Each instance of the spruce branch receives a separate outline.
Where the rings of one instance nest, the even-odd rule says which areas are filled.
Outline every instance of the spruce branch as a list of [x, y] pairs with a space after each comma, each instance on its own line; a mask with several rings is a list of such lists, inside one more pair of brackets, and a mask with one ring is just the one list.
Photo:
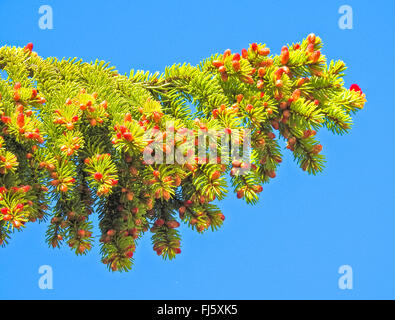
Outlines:
[[[325, 160], [321, 152], [323, 147], [315, 138], [317, 131], [326, 128], [336, 134], [345, 134], [351, 129], [353, 113], [363, 108], [367, 98], [356, 84], [344, 89], [345, 64], [341, 61], [328, 61], [322, 53], [323, 43], [319, 37], [311, 34], [300, 42], [284, 46], [279, 54], [273, 54], [265, 44], [253, 43], [239, 53], [226, 52], [212, 55], [195, 66], [186, 63], [168, 66], [162, 74], [133, 70], [127, 75], [122, 75], [106, 62], [98, 60], [88, 63], [78, 59], [41, 58], [34, 50], [31, 43], [24, 48], [0, 47], [0, 69], [6, 72], [7, 79], [0, 78], [0, 245], [7, 245], [14, 234], [34, 222], [50, 220], [46, 235], [47, 244], [57, 248], [66, 243], [77, 255], [88, 254], [96, 237], [100, 238], [102, 261], [111, 271], [129, 271], [134, 263], [133, 256], [139, 240], [145, 233], [150, 232], [154, 251], [165, 259], [172, 259], [181, 253], [181, 236], [178, 227], [183, 223], [199, 233], [217, 229], [223, 225], [225, 217], [217, 204], [226, 197], [230, 188], [249, 204], [257, 204], [264, 184], [276, 177], [276, 172], [283, 158], [279, 140], [285, 138], [289, 150], [301, 168], [312, 175], [322, 171]], [[100, 235], [95, 235], [91, 214], [98, 215]]]

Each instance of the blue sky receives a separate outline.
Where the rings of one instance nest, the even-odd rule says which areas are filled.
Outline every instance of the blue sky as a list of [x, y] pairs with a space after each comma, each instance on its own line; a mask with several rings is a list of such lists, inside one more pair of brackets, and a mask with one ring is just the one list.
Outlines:
[[[109, 61], [123, 74], [133, 68], [162, 72], [167, 65], [187, 61], [194, 64], [214, 53], [230, 48], [237, 52], [252, 42], [265, 42], [274, 52], [279, 52], [283, 44], [297, 42], [312, 31], [324, 40], [324, 54], [330, 59], [343, 59], [349, 68], [345, 79], [347, 87], [357, 82], [367, 95], [368, 103], [354, 118], [355, 124], [351, 133], [343, 137], [324, 132], [319, 133], [327, 160], [325, 172], [315, 177], [307, 175], [299, 169], [288, 152], [275, 180], [264, 187], [260, 203], [254, 207], [245, 204], [232, 195], [221, 203], [227, 219], [224, 227], [218, 232], [199, 235], [182, 227], [182, 254], [174, 261], [162, 261], [152, 250], [148, 233], [136, 250], [134, 270], [128, 273], [110, 273], [100, 261], [98, 245], [86, 257], [75, 257], [67, 247], [57, 250], [49, 249], [44, 242], [46, 225], [30, 224], [24, 232], [15, 234], [10, 245], [0, 250], [0, 299], [386, 299], [395, 298], [395, 241], [394, 172], [392, 163], [394, 156], [394, 104], [391, 98], [395, 46], [393, 41], [395, 5], [393, 1], [211, 1], [120, 1], [0, 0], [0, 44], [22, 46], [31, 41], [41, 56], [78, 57], [90, 61], [97, 58]], [[38, 25], [39, 15], [38, 10], [41, 5], [50, 5], [53, 9], [54, 30], [41, 30]], [[345, 3], [353, 8], [353, 30], [340, 30], [338, 8]], [[350, 265], [353, 270], [353, 290], [340, 290], [338, 285], [340, 265]], [[53, 266], [53, 290], [41, 290], [38, 285], [40, 265]]]

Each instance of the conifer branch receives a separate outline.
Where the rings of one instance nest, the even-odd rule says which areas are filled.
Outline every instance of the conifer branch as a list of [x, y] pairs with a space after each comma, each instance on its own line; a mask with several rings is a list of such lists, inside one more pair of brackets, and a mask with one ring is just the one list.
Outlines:
[[172, 259], [181, 253], [181, 238], [178, 228], [181, 221], [199, 233], [218, 229], [224, 222], [225, 216], [214, 202], [225, 199], [230, 187], [227, 183], [228, 175], [236, 196], [250, 204], [257, 204], [264, 184], [273, 179], [282, 160], [282, 152], [277, 139], [286, 139], [287, 146], [302, 169], [313, 175], [322, 171], [325, 160], [321, 152], [324, 147], [313, 137], [323, 127], [337, 134], [348, 133], [352, 124], [352, 114], [363, 108], [366, 98], [357, 84], [345, 89], [343, 78], [346, 67], [342, 61], [327, 63], [320, 38], [311, 34], [300, 43], [284, 46], [278, 55], [272, 54], [266, 45], [254, 43], [239, 54], [227, 50], [203, 60], [199, 65], [177, 64], [166, 68], [163, 74], [132, 70], [129, 75], [122, 75], [106, 62], [98, 60], [90, 63], [75, 59], [40, 58], [29, 43], [25, 48], [0, 47], [0, 69], [6, 72], [8, 79], [0, 78], [0, 245], [6, 245], [13, 234], [33, 222], [51, 220], [45, 237], [50, 246], [58, 247], [66, 243], [78, 255], [87, 254], [94, 242], [91, 214], [98, 214], [102, 261], [112, 271], [126, 271], [131, 269], [138, 239], [146, 232], [152, 232], [153, 249], [162, 257]]

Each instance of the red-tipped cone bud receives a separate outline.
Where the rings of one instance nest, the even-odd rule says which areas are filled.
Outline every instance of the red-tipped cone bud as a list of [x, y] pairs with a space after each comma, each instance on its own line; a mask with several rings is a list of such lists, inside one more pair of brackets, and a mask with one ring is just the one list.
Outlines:
[[25, 51], [29, 51], [32, 52], [33, 48], [33, 43], [29, 43], [24, 47]]
[[94, 175], [94, 179], [98, 181], [102, 179], [103, 178], [103, 174], [99, 172], [96, 172]]

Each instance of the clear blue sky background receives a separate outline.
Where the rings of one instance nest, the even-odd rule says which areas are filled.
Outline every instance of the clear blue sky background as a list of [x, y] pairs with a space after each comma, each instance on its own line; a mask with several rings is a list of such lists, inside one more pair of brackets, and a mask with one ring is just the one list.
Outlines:
[[[218, 232], [199, 235], [183, 227], [183, 253], [174, 261], [162, 261], [152, 250], [149, 234], [139, 243], [133, 272], [112, 274], [101, 264], [97, 246], [85, 257], [75, 257], [67, 247], [57, 250], [48, 249], [44, 241], [45, 224], [30, 224], [24, 232], [16, 234], [7, 248], [0, 249], [0, 298], [45, 299], [331, 299], [395, 299], [395, 223], [394, 200], [394, 124], [395, 106], [393, 101], [394, 45], [394, 1], [193, 1], [120, 1], [0, 0], [0, 44], [23, 46], [34, 41], [35, 49], [41, 56], [72, 57], [76, 56], [88, 61], [98, 58], [110, 61], [123, 73], [133, 68], [160, 71], [172, 63], [188, 61], [195, 65], [205, 57], [228, 48], [238, 52], [252, 42], [265, 42], [274, 52], [279, 52], [283, 44], [295, 42], [312, 32], [322, 37], [325, 44], [324, 53], [330, 59], [343, 59], [348, 66], [346, 84], [359, 83], [369, 99], [365, 109], [356, 115], [354, 128], [350, 134], [342, 137], [323, 132], [319, 133], [328, 162], [324, 173], [316, 177], [307, 175], [298, 168], [289, 153], [278, 171], [278, 177], [265, 187], [260, 203], [254, 207], [248, 206], [232, 195], [222, 203], [226, 219], [224, 227]], [[46, 3], [54, 9], [54, 30], [40, 30], [38, 26], [38, 8]], [[338, 267], [350, 264], [354, 273], [354, 289], [345, 291], [338, 288]], [[338, 28], [339, 7], [344, 4], [351, 5], [354, 11], [354, 30], [342, 30]], [[38, 286], [40, 265], [52, 265], [54, 273], [54, 290], [40, 290]]]

